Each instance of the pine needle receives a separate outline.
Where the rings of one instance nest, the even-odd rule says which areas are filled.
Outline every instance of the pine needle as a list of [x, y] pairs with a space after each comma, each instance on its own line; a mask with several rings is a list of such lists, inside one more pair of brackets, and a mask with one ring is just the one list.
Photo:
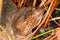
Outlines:
[[3, 27], [2, 28], [0, 24], [0, 27], [7, 36], [9, 40], [13, 40], [11, 38]]

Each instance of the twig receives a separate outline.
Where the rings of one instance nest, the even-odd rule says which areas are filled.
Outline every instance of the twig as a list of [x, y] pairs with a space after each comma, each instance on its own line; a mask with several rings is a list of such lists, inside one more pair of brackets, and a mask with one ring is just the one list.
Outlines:
[[54, 9], [60, 11], [60, 9], [58, 8], [56, 8]]
[[20, 8], [21, 2], [20, 0], [16, 1], [18, 2], [17, 7], [18, 8]]
[[22, 0], [20, 7], [21, 8], [24, 2], [24, 0]]
[[59, 20], [60, 20], [60, 17], [56, 17], [51, 19], [48, 21]]
[[13, 40], [11, 38], [4, 28], [0, 26], [0, 27], [7, 36], [9, 40]]
[[[53, 20], [59, 27], [60, 25], [60, 24], [54, 20]], [[50, 14], [51, 18], [53, 17], [51, 16]]]
[[[42, 5], [45, 7], [46, 11], [48, 10], [45, 4]], [[43, 0], [42, 2], [44, 3]]]
[[44, 3], [48, 0], [42, 0], [42, 1], [39, 6], [40, 7], [44, 5]]
[[3, 0], [0, 0], [0, 22], [1, 20], [1, 19], [2, 7]]
[[50, 4], [52, 0], [48, 0], [47, 2], [47, 0], [43, 0], [39, 6], [40, 7], [44, 5], [45, 6], [46, 6]]
[[50, 38], [50, 40], [52, 40], [57, 36], [52, 36], [54, 37]]
[[8, 36], [4, 33], [6, 32], [0, 31], [0, 39], [1, 37], [2, 35], [2, 39], [1, 38], [0, 40], [5, 39], [3, 40], [10, 40], [6, 37]]
[[16, 7], [21, 8], [24, 2], [24, 0], [22, 0], [20, 3], [20, 0], [18, 2], [18, 6]]
[[52, 0], [48, 0], [45, 4], [45, 6], [49, 5], [50, 4]]
[[47, 25], [51, 16], [49, 15], [52, 15], [52, 11], [53, 12], [55, 7], [58, 5], [58, 1], [56, 0], [53, 2], [53, 3], [49, 12], [49, 14], [44, 25], [44, 27], [47, 27]]
[[38, 0], [34, 0], [33, 5], [34, 8], [36, 4], [36, 2]]

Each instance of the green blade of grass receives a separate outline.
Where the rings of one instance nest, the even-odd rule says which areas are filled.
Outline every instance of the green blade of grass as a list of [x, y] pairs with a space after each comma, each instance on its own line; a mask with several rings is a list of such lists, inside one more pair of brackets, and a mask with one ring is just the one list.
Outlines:
[[42, 36], [51, 32], [55, 30], [53, 29], [51, 30], [50, 30], [46, 32], [40, 34], [33, 37], [32, 36], [32, 40]]

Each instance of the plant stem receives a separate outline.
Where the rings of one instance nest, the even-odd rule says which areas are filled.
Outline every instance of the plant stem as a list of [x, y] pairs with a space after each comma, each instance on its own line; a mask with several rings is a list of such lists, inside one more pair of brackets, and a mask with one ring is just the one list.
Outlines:
[[42, 36], [51, 32], [55, 30], [53, 29], [51, 30], [50, 30], [46, 32], [40, 34], [33, 37], [32, 39], [35, 39]]

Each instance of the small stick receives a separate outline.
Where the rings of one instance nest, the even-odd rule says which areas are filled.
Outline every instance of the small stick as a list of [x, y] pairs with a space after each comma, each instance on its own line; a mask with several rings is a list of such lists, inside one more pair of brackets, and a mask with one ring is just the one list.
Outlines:
[[50, 38], [50, 40], [52, 40], [57, 36], [52, 36], [54, 37]]
[[20, 3], [20, 0], [18, 2], [18, 3], [17, 7], [20, 8], [21, 8], [24, 2], [24, 0], [22, 0]]
[[0, 20], [1, 22], [1, 18], [2, 8], [2, 4], [3, 0], [0, 0]]
[[48, 21], [59, 20], [60, 20], [60, 17], [56, 17], [51, 19]]
[[[50, 4], [52, 0], [48, 0], [48, 1], [47, 0], [43, 0], [39, 6], [40, 7], [44, 5], [46, 6]], [[47, 1], [47, 2], [46, 1]]]
[[54, 9], [60, 11], [60, 9], [58, 8], [56, 8]]
[[44, 5], [44, 3], [48, 0], [42, 0], [42, 1], [39, 6], [40, 7]]
[[51, 16], [49, 15], [52, 15], [52, 11], [53, 12], [55, 7], [58, 5], [58, 1], [56, 0], [53, 2], [53, 3], [49, 12], [49, 14], [46, 20], [46, 24], [45, 22], [44, 27], [47, 27], [47, 25]]
[[9, 40], [13, 40], [11, 38], [4, 28], [0, 25], [0, 27], [7, 36]]
[[24, 2], [24, 0], [22, 0], [20, 7], [21, 8]]
[[[60, 25], [60, 24], [54, 20], [53, 20], [59, 27]], [[48, 15], [52, 17], [51, 18], [53, 17], [50, 15]]]
[[52, 0], [48, 0], [45, 4], [45, 6], [49, 5], [50, 4]]
[[4, 37], [4, 40], [9, 40], [8, 36], [4, 33], [6, 32], [0, 31], [0, 39], [2, 35], [3, 36], [2, 40]]
[[21, 1], [20, 0], [16, 1], [18, 2], [17, 7], [18, 8], [20, 8]]
[[36, 4], [36, 2], [38, 0], [34, 0], [33, 5], [34, 8]]

